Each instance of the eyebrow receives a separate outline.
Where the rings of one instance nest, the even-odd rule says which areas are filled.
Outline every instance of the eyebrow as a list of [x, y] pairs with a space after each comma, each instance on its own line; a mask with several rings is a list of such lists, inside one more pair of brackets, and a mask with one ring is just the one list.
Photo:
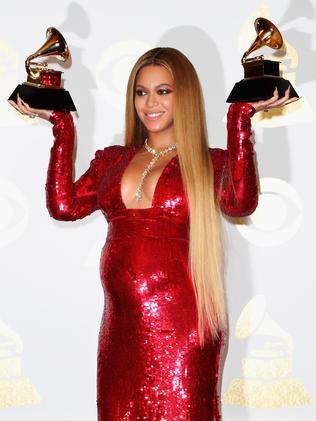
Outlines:
[[[154, 88], [157, 88], [163, 86], [167, 86], [172, 87], [170, 84], [166, 83], [163, 83], [158, 85]], [[146, 89], [146, 87], [140, 84], [137, 84], [136, 87], [141, 87]]]

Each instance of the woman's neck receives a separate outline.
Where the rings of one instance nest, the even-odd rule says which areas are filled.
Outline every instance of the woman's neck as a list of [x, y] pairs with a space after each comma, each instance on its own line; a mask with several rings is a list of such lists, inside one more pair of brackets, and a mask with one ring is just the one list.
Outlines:
[[172, 132], [164, 133], [149, 133], [148, 137], [147, 138], [147, 144], [158, 152], [176, 143], [175, 140], [175, 136], [173, 130]]

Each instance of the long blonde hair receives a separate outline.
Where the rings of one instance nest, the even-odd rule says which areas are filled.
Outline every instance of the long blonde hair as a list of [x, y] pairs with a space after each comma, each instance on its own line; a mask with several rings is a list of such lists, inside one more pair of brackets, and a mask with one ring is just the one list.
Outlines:
[[146, 129], [137, 115], [134, 104], [136, 78], [139, 71], [145, 65], [161, 65], [168, 69], [173, 77], [174, 85], [174, 129], [181, 174], [185, 192], [188, 200], [190, 222], [189, 239], [189, 267], [194, 286], [198, 317], [198, 332], [201, 348], [209, 336], [214, 340], [218, 339], [219, 333], [227, 328], [226, 302], [223, 279], [224, 267], [224, 251], [222, 229], [219, 206], [214, 193], [214, 175], [212, 161], [209, 153], [204, 101], [201, 87], [196, 71], [188, 58], [177, 49], [165, 47], [157, 47], [146, 52], [136, 62], [129, 77], [126, 98], [125, 129], [125, 146], [137, 145], [142, 146], [146, 137]]

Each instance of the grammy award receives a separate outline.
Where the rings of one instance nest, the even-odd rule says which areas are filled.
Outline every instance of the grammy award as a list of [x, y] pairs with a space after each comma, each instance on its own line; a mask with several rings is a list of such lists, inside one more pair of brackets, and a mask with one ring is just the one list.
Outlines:
[[235, 84], [226, 101], [227, 103], [242, 102], [254, 102], [271, 98], [276, 87], [280, 97], [284, 95], [286, 90], [290, 85], [290, 98], [299, 96], [289, 81], [280, 76], [279, 61], [269, 60], [264, 59], [263, 55], [258, 56], [251, 58], [247, 58], [251, 53], [264, 46], [267, 46], [273, 49], [280, 49], [283, 45], [283, 39], [281, 34], [275, 25], [267, 19], [260, 17], [256, 19], [254, 24], [257, 36], [247, 51], [243, 55], [241, 62], [244, 69], [244, 79]]
[[56, 28], [51, 27], [46, 30], [46, 41], [39, 49], [28, 57], [25, 62], [25, 66], [27, 74], [27, 81], [18, 85], [9, 98], [9, 100], [17, 101], [17, 92], [21, 98], [33, 108], [54, 110], [61, 111], [75, 111], [76, 108], [68, 91], [63, 88], [61, 76], [62, 72], [48, 68], [46, 61], [39, 63], [32, 60], [41, 57], [52, 56], [64, 62], [68, 60], [70, 56], [69, 50], [66, 42], [63, 36]]

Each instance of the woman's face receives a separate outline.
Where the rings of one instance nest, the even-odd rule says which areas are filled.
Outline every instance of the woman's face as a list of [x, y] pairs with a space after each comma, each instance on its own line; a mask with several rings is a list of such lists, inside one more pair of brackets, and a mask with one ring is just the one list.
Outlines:
[[147, 129], [148, 133], [153, 132], [159, 132], [171, 130], [173, 126], [173, 101], [174, 97], [173, 90], [173, 78], [169, 71], [162, 65], [146, 65], [139, 71], [136, 79], [135, 96], [135, 108], [140, 119]]

